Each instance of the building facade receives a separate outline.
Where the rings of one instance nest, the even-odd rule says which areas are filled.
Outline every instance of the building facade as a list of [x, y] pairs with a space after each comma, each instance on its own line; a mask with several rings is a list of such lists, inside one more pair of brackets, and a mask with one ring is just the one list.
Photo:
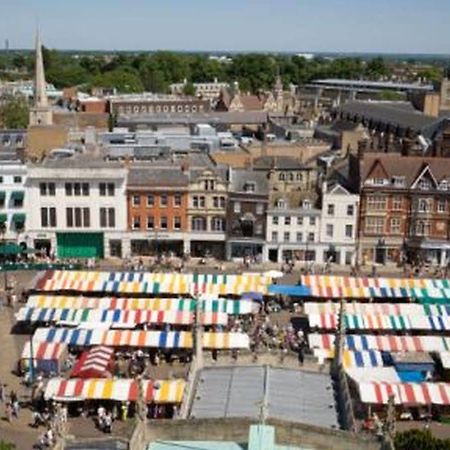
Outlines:
[[161, 168], [149, 166], [151, 167], [130, 167], [127, 184], [127, 223], [130, 240], [130, 251], [132, 256], [145, 256], [158, 254], [162, 252], [172, 252], [180, 257], [186, 251], [185, 244], [188, 227], [187, 207], [188, 203], [188, 176], [178, 168]]
[[406, 156], [391, 154], [366, 154], [360, 164], [361, 195], [359, 244], [362, 262], [374, 262], [384, 264], [390, 262], [398, 263], [405, 260], [416, 262], [422, 261], [443, 265], [448, 264], [450, 253], [450, 158], [433, 157], [429, 158]]
[[226, 171], [215, 168], [209, 168], [189, 169], [189, 176], [188, 223], [189, 236], [186, 242], [186, 250], [193, 256], [199, 256], [212, 255], [222, 260], [225, 256], [226, 222], [228, 186]]
[[113, 256], [122, 257], [126, 251], [123, 247], [123, 240], [127, 227], [125, 184], [127, 171], [121, 165], [88, 158], [79, 158], [75, 157], [43, 161], [40, 165], [28, 165], [27, 172], [25, 205], [29, 220], [27, 218], [27, 244], [32, 247], [63, 258], [91, 257], [100, 258]]
[[269, 190], [267, 177], [264, 173], [252, 171], [247, 169], [229, 169], [229, 185], [227, 215], [227, 250], [226, 255], [228, 259], [242, 258], [247, 256], [255, 258], [260, 261], [262, 260], [265, 246], [266, 226], [266, 217], [268, 205]]

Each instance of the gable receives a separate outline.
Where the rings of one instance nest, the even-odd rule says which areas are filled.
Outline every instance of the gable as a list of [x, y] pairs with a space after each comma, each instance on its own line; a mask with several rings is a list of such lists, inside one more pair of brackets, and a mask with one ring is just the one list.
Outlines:
[[437, 188], [438, 184], [436, 179], [431, 170], [428, 164], [425, 164], [419, 174], [413, 182], [411, 186], [414, 189], [420, 187], [421, 182], [428, 182], [432, 188]]
[[351, 195], [348, 190], [347, 190], [342, 186], [340, 184], [336, 184], [329, 192], [330, 194], [345, 195]]
[[389, 175], [381, 161], [378, 159], [376, 160], [375, 160], [372, 166], [369, 170], [366, 176], [364, 181], [365, 181], [369, 179], [389, 179]]

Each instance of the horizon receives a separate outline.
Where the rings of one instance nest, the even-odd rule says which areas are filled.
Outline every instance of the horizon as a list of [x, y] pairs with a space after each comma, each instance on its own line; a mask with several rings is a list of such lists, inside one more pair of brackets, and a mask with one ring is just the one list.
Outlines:
[[[156, 51], [160, 49], [177, 52], [278, 53], [333, 53], [450, 55], [450, 3], [443, 0], [379, 0], [376, 5], [367, 0], [316, 0], [312, 2], [293, 0], [217, 0], [210, 2], [203, 0], [167, 0], [150, 4], [144, 0], [132, 0], [126, 5], [119, 0], [78, 1], [75, 8], [69, 3], [52, 0], [43, 0], [37, 5], [31, 0], [0, 0], [0, 5], [8, 12], [0, 17], [0, 44], [8, 40], [11, 50], [32, 49], [36, 25], [41, 29], [42, 41], [46, 47], [63, 51]], [[315, 50], [296, 50], [307, 48]]]

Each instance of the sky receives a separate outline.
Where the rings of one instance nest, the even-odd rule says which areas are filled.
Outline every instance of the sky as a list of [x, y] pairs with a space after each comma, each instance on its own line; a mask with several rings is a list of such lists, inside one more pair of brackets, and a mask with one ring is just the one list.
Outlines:
[[32, 48], [35, 28], [39, 24], [44, 45], [58, 49], [140, 50], [265, 51], [308, 52], [371, 52], [394, 53], [450, 53], [450, 0], [0, 0], [0, 48], [8, 38], [10, 48]]

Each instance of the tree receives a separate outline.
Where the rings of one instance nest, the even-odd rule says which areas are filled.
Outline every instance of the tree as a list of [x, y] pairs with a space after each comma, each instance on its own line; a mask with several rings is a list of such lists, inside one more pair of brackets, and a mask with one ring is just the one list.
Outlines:
[[100, 86], [106, 88], [113, 88], [117, 89], [120, 93], [132, 93], [141, 92], [145, 89], [138, 75], [134, 72], [120, 69], [116, 69], [96, 76], [91, 80], [91, 85], [96, 86]]
[[395, 439], [395, 449], [398, 450], [450, 450], [450, 439], [441, 439], [435, 438], [429, 430], [415, 429], [396, 434]]
[[195, 96], [196, 92], [195, 86], [194, 86], [192, 82], [189, 82], [185, 84], [183, 88], [183, 94], [187, 96]]
[[29, 108], [27, 102], [25, 98], [21, 96], [10, 96], [5, 100], [3, 105], [0, 108], [0, 125], [6, 128], [17, 129], [25, 128], [28, 126], [29, 114]]
[[376, 79], [378, 79], [382, 77], [390, 75], [391, 71], [387, 66], [385, 63], [384, 59], [381, 57], [377, 57], [368, 62], [366, 69], [366, 72], [369, 77]]

